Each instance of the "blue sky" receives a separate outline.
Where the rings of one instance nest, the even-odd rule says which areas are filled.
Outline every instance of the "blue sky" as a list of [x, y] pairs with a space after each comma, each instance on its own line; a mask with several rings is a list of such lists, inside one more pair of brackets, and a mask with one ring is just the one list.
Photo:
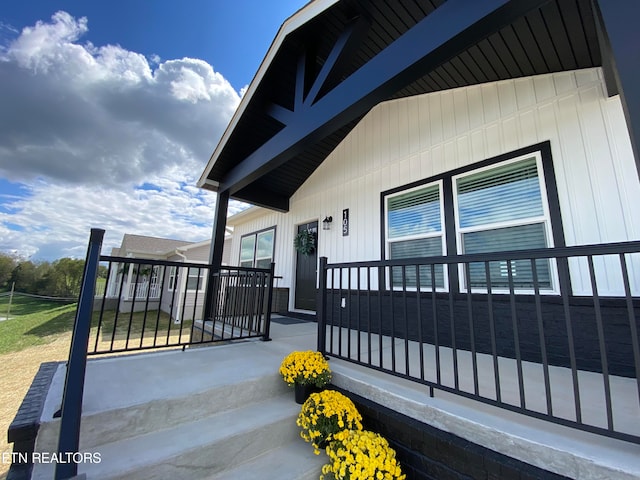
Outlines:
[[[84, 257], [89, 230], [93, 227], [106, 229], [103, 253], [118, 245], [124, 232], [199, 241], [210, 236], [215, 195], [195, 188], [196, 181], [283, 21], [303, 6], [308, 0], [281, 0], [273, 3], [255, 0], [155, 0], [33, 0], [25, 1], [7, 0], [0, 6], [0, 177], [0, 251], [25, 258], [51, 260], [67, 256]], [[242, 207], [234, 203], [232, 211]]]

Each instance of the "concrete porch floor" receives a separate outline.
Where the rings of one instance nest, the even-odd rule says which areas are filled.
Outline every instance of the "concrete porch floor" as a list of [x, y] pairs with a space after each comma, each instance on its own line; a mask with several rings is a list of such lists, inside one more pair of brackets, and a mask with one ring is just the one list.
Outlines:
[[[427, 387], [331, 358], [330, 362], [333, 372], [335, 385], [420, 421], [506, 455], [547, 470], [572, 478], [587, 479], [640, 479], [640, 445], [614, 440], [523, 416], [436, 391], [434, 398], [430, 398]], [[217, 385], [228, 385], [242, 376], [248, 380], [273, 379], [267, 388], [284, 389], [277, 372], [282, 358], [292, 350], [316, 349], [316, 323], [291, 323], [284, 319], [284, 323], [273, 322], [271, 328], [272, 342], [250, 341], [215, 347], [207, 347], [105, 358], [93, 358], [88, 362], [83, 409], [83, 416], [97, 415], [105, 411], [116, 412], [143, 405], [145, 409], [156, 409], [166, 422], [183, 422], [179, 415], [188, 415], [189, 409], [182, 408], [175, 414], [166, 405], [176, 398], [197, 404], [210, 403], [213, 409], [216, 403], [204, 393]], [[93, 438], [117, 439], [121, 428], [135, 422], [135, 416], [114, 414], [107, 425], [101, 425], [81, 440], [81, 449], [91, 450]], [[64, 365], [54, 375], [41, 418], [46, 422], [59, 407], [64, 380]], [[39, 441], [52, 441], [56, 430], [42, 423]], [[232, 402], [232, 397], [215, 402]]]

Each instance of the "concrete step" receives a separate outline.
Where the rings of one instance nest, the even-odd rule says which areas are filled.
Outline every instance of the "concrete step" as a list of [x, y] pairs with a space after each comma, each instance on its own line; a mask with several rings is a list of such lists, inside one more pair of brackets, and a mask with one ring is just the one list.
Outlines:
[[266, 452], [261, 455], [241, 464], [236, 467], [206, 478], [209, 480], [298, 480], [318, 480], [322, 466], [328, 462], [328, 456], [323, 452], [318, 455], [313, 454], [313, 447], [300, 438], [292, 442]]
[[[136, 479], [145, 480], [171, 478], [190, 479], [200, 479], [235, 467], [263, 454], [277, 445], [285, 445], [295, 441], [303, 443], [299, 436], [299, 428], [294, 424], [300, 408], [290, 395], [286, 394], [246, 405], [162, 430], [101, 445], [96, 449], [101, 455], [101, 462], [97, 464], [80, 464], [78, 473], [86, 473], [88, 479]], [[33, 479], [52, 479], [52, 465], [35, 465]]]
[[[293, 396], [273, 366], [249, 365], [238, 360], [235, 350], [217, 347], [226, 356], [216, 359], [214, 372], [208, 362], [202, 361], [205, 351], [176, 352], [172, 355], [152, 354], [146, 357], [103, 359], [88, 363], [80, 438], [80, 449], [84, 451], [96, 451], [100, 445], [138, 436], [179, 425], [186, 422], [237, 407], [288, 393]], [[60, 407], [61, 399], [49, 395], [45, 404], [37, 439], [36, 452], [56, 452], [61, 420], [53, 418], [53, 413]], [[64, 384], [65, 366], [61, 365], [53, 377], [52, 385]], [[153, 369], [150, 373], [145, 370], [151, 361]]]

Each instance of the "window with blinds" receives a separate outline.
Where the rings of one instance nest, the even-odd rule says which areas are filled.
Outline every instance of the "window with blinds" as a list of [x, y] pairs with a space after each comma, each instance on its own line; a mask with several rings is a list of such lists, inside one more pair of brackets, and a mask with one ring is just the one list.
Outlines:
[[[441, 182], [439, 182], [386, 197], [387, 237], [387, 250], [388, 258], [392, 259], [437, 256], [443, 255], [444, 249], [444, 228], [443, 224]], [[420, 266], [419, 277], [420, 289], [430, 289], [435, 282], [436, 288], [444, 289], [445, 285], [445, 278], [443, 265], [435, 265], [433, 279], [430, 266]], [[404, 285], [411, 288], [416, 288], [418, 283], [418, 276], [414, 268], [408, 268], [405, 273]], [[403, 286], [403, 275], [402, 268], [394, 267], [391, 274], [392, 286]]]
[[[542, 155], [539, 150], [463, 173], [444, 174], [438, 180], [413, 188], [384, 195], [386, 224], [385, 244], [387, 259], [440, 257], [447, 252], [447, 244], [459, 254], [474, 254], [539, 249], [553, 246], [550, 214], [545, 184]], [[558, 284], [557, 268], [554, 260], [538, 259], [533, 263], [529, 260], [518, 260], [489, 262], [487, 273], [485, 263], [481, 262], [457, 267], [461, 290], [487, 291], [489, 282], [492, 292], [503, 293], [511, 290], [528, 294], [538, 288], [541, 292], [554, 293]], [[448, 290], [447, 268], [436, 264], [432, 278], [430, 265], [421, 267], [417, 275], [414, 266], [405, 268], [393, 267], [390, 276], [393, 287], [415, 287], [419, 284], [420, 289], [429, 290], [433, 285], [440, 290]], [[455, 225], [445, 225], [444, 205], [451, 205], [454, 211], [445, 217], [454, 219]]]
[[[491, 168], [454, 177], [454, 204], [456, 208], [458, 251], [465, 254], [535, 249], [549, 247], [550, 223], [547, 204], [543, 188], [543, 180], [538, 156], [534, 155]], [[529, 260], [514, 260], [509, 262], [491, 262], [489, 271], [492, 289], [534, 289], [534, 269]], [[484, 263], [469, 265], [469, 279], [463, 270], [461, 277], [472, 288], [487, 288], [487, 283]], [[553, 289], [550, 260], [537, 260], [535, 266], [538, 288], [548, 290]]]

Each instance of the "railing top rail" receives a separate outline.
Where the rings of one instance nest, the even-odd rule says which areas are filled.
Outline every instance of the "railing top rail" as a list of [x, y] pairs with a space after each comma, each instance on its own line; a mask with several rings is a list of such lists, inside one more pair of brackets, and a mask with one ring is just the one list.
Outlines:
[[421, 265], [458, 264], [492, 261], [539, 259], [582, 257], [590, 255], [612, 255], [632, 253], [640, 253], [640, 241], [630, 241], [604, 244], [599, 244], [526, 250], [518, 250], [499, 252], [457, 255], [404, 258], [400, 259], [334, 263], [327, 264], [327, 269], [344, 268], [373, 267]]
[[[212, 267], [207, 263], [186, 262], [180, 261], [170, 260], [150, 259], [142, 258], [101, 255], [100, 258], [100, 262], [106, 262], [130, 264], [140, 265], [163, 266], [171, 266], [195, 268], [203, 269]], [[237, 271], [240, 272], [254, 272], [269, 273], [271, 272], [270, 268], [265, 268], [247, 267], [222, 265], [221, 268], [221, 272]]]
[[121, 263], [141, 265], [162, 266], [175, 266], [195, 268], [207, 268], [211, 266], [206, 263], [187, 262], [179, 261], [152, 259], [129, 257], [124, 257], [101, 255], [100, 258], [100, 262], [104, 262]]
[[272, 271], [268, 268], [239, 267], [231, 266], [222, 266], [220, 272], [215, 272], [214, 275], [224, 276], [228, 276], [232, 275], [237, 272], [250, 273], [263, 273], [268, 274]]

